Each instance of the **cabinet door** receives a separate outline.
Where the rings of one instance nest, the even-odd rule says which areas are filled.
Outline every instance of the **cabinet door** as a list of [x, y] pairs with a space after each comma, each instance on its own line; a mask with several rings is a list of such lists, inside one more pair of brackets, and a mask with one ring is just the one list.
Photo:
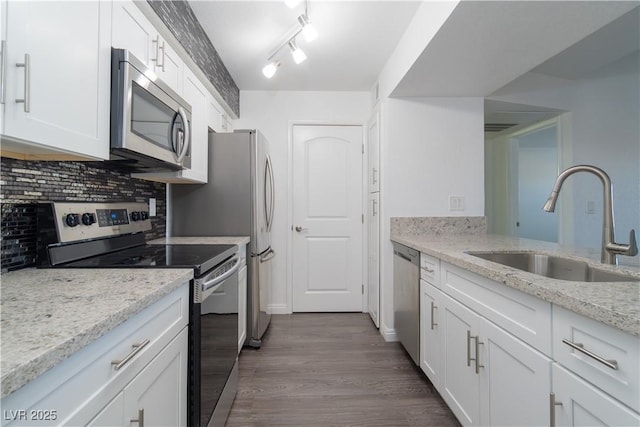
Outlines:
[[376, 192], [380, 190], [379, 177], [380, 164], [379, 160], [380, 140], [380, 112], [376, 111], [372, 117], [368, 125], [368, 192]]
[[440, 379], [440, 346], [441, 336], [440, 332], [441, 328], [442, 299], [441, 292], [429, 283], [421, 279], [420, 287], [421, 285], [420, 302], [421, 306], [420, 315], [421, 346], [420, 357], [420, 367], [438, 390]]
[[126, 49], [138, 59], [148, 66], [153, 66], [159, 54], [158, 44], [159, 38], [153, 26], [147, 19], [137, 6], [131, 1], [113, 1], [113, 8], [112, 33], [112, 47]]
[[100, 411], [90, 422], [85, 425], [88, 427], [107, 427], [121, 425], [124, 414], [124, 394], [122, 391]]
[[207, 115], [207, 122], [209, 127], [216, 132], [227, 132], [231, 130], [228, 127], [227, 117], [224, 110], [213, 96], [209, 95], [207, 102], [207, 106], [208, 110]]
[[239, 271], [238, 276], [238, 295], [239, 299], [238, 318], [238, 353], [240, 353], [246, 339], [247, 325], [247, 268], [245, 264]]
[[442, 323], [441, 334], [441, 359], [440, 392], [445, 401], [461, 423], [466, 426], [475, 426], [480, 424], [480, 409], [479, 394], [480, 376], [476, 371], [476, 365], [478, 356], [475, 342], [478, 338], [478, 325], [481, 318], [466, 307], [449, 297], [443, 294], [443, 311], [440, 319]]
[[484, 318], [480, 326], [481, 352], [480, 356], [481, 372], [481, 383], [480, 394], [482, 413], [482, 425], [498, 425], [541, 426], [549, 422], [549, 403], [551, 360], [531, 347]]
[[376, 326], [379, 327], [379, 280], [380, 275], [379, 270], [379, 246], [380, 224], [380, 211], [379, 213], [380, 204], [379, 193], [370, 193], [368, 199], [368, 249], [367, 280], [368, 302], [368, 311]]
[[4, 134], [10, 137], [37, 144], [31, 148], [32, 153], [38, 147], [85, 158], [107, 159], [109, 155], [109, 133], [111, 10], [110, 3], [102, 1], [76, 2], [12, 1], [7, 4], [7, 39], [6, 96]]
[[125, 407], [123, 425], [129, 425], [142, 414], [144, 418], [144, 425], [159, 426], [185, 426], [187, 417], [187, 376], [188, 329], [184, 328], [129, 384], [124, 391]]
[[608, 395], [558, 365], [554, 363], [552, 370], [554, 399], [556, 403], [551, 425], [564, 426], [640, 426], [640, 415], [639, 415]]
[[183, 176], [203, 183], [207, 183], [208, 159], [208, 136], [207, 113], [207, 102], [208, 92], [197, 77], [189, 70], [185, 68], [184, 73], [183, 88], [185, 100], [191, 105], [192, 109], [191, 136], [191, 168], [182, 172]]

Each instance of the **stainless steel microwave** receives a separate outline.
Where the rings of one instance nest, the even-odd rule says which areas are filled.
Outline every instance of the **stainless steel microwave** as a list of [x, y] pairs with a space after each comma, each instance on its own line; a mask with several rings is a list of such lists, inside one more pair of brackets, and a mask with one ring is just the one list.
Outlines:
[[112, 48], [111, 89], [111, 158], [127, 169], [139, 172], [176, 170], [189, 169], [191, 165], [191, 131], [191, 106], [127, 50]]

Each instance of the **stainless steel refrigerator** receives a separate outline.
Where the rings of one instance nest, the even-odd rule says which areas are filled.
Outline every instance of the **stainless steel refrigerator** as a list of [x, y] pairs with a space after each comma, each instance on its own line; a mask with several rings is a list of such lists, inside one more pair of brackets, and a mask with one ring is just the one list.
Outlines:
[[258, 130], [239, 130], [232, 133], [210, 133], [209, 140], [208, 184], [198, 185], [172, 185], [170, 192], [171, 214], [170, 232], [172, 236], [250, 236], [250, 241], [247, 259], [248, 267], [248, 293], [247, 346], [260, 347], [262, 337], [270, 322], [271, 286], [271, 266], [275, 253], [271, 246], [270, 234], [273, 221], [274, 207], [274, 177], [266, 139]]

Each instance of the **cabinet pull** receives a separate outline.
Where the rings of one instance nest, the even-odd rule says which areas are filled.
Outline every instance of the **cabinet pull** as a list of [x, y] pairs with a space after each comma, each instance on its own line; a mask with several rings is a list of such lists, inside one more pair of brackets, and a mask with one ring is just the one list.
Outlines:
[[432, 300], [431, 305], [431, 319], [430, 317], [431, 325], [431, 330], [435, 329], [434, 328], [434, 326], [437, 326], [437, 323], [435, 323], [434, 318], [434, 312], [437, 307]]
[[372, 216], [377, 216], [377, 201], [375, 200], [374, 199], [372, 204], [373, 204], [372, 208], [373, 212], [372, 211]]
[[556, 425], [555, 407], [558, 406], [562, 406], [562, 402], [556, 402], [554, 393], [550, 393], [550, 427], [555, 427]]
[[422, 267], [422, 269], [428, 273], [432, 274], [433, 272], [434, 274], [434, 269], [431, 269], [425, 266], [426, 267]]
[[372, 184], [376, 184], [377, 182], [377, 168], [374, 167], [372, 171]]
[[130, 419], [130, 422], [134, 423], [132, 422], [138, 423], [138, 426], [140, 427], [144, 427], [144, 408], [138, 410], [138, 418], [136, 419]]
[[143, 342], [134, 344], [132, 346], [132, 351], [124, 358], [120, 360], [113, 360], [110, 365], [115, 365], [114, 368], [116, 371], [122, 368], [126, 364], [138, 353], [147, 345], [149, 344], [150, 340], [146, 338]]
[[[479, 336], [471, 336], [471, 331], [467, 329], [467, 366], [470, 367], [471, 365], [471, 361], [475, 361], [475, 373], [478, 374], [479, 372], [479, 368], [484, 368], [484, 365], [479, 365], [479, 346], [485, 344], [479, 341]], [[471, 339], [475, 339], [475, 358], [471, 358]]]
[[563, 339], [562, 342], [568, 345], [572, 348], [592, 358], [610, 368], [618, 371], [618, 363], [616, 360], [606, 359], [584, 348], [584, 344], [580, 343], [575, 343], [567, 339]]
[[24, 54], [24, 63], [17, 63], [15, 66], [19, 68], [24, 67], [24, 98], [15, 100], [16, 103], [24, 103], [24, 112], [29, 113], [30, 111], [30, 58], [30, 54]]
[[161, 67], [163, 74], [165, 71], [165, 64], [166, 60], [165, 53], [166, 55], [165, 46], [165, 41], [163, 41], [161, 46], [159, 48], [162, 52], [162, 64], [157, 64]]
[[3, 39], [0, 43], [0, 104], [5, 104], [5, 100], [6, 96], [5, 94], [6, 90], [6, 41]]
[[156, 63], [156, 66], [160, 66], [159, 61], [159, 47], [160, 49], [159, 35], [156, 35], [155, 39], [151, 41], [154, 45], [155, 43], [155, 58], [151, 59], [151, 61]]

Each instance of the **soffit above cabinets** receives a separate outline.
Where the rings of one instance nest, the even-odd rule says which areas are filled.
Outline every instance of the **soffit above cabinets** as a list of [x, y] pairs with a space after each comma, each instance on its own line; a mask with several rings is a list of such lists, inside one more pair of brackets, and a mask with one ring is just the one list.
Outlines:
[[[462, 1], [455, 9], [451, 15], [404, 77], [392, 92], [392, 96], [487, 96], [508, 83], [546, 62], [540, 70], [572, 69], [571, 64], [561, 60], [547, 61], [614, 21], [638, 7], [638, 2], [614, 1]], [[623, 17], [620, 27], [602, 33], [609, 40], [625, 36], [628, 30], [637, 29], [638, 21], [633, 22], [633, 17]], [[594, 44], [600, 38], [594, 37], [588, 46], [599, 46], [598, 50], [590, 52], [594, 60], [602, 53], [607, 54], [601, 61], [607, 61], [612, 52], [607, 52], [609, 42]], [[586, 46], [578, 46], [582, 53], [567, 57], [571, 60], [580, 60], [579, 67], [587, 66]], [[633, 43], [625, 42], [624, 46], [616, 47], [614, 56], [633, 48]]]

